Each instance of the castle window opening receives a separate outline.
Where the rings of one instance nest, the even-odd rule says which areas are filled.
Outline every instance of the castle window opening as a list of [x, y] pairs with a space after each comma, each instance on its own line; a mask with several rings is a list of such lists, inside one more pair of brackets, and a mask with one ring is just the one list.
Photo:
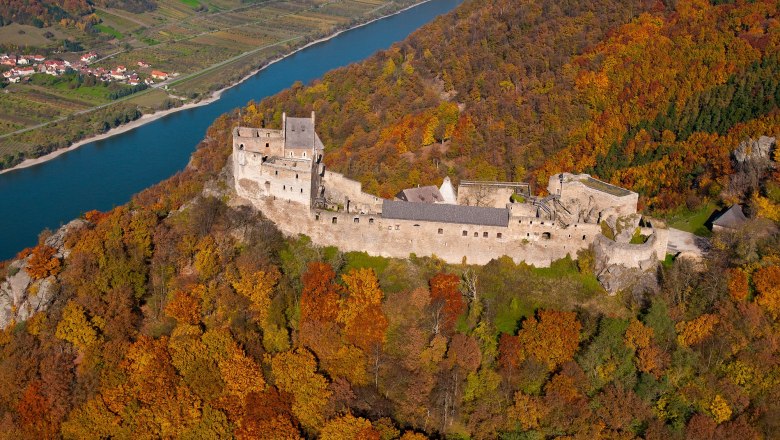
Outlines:
[[320, 217], [320, 215], [318, 214], [315, 215], [315, 220], [318, 221], [319, 221]]
[[359, 224], [359, 218], [357, 217], [356, 216], [353, 220], [353, 222], [357, 224], [358, 222]]
[[240, 150], [244, 150], [244, 144], [242, 144], [244, 143], [240, 144], [239, 148]]
[[438, 234], [443, 234], [443, 229], [441, 228], [438, 229]]
[[283, 185], [283, 190], [286, 190], [286, 185]]
[[265, 148], [269, 148], [270, 146], [269, 142], [268, 144], [267, 142], [265, 145]]
[[269, 132], [265, 134], [268, 136], [266, 137], [270, 137], [270, 132]]
[[483, 232], [483, 238], [487, 238], [489, 237], [489, 233], [487, 232]]
[[527, 237], [530, 237], [530, 233], [527, 233]]
[[532, 219], [529, 223], [530, 224], [532, 225], [533, 223]]
[[543, 233], [542, 234], [542, 238], [547, 240], [551, 239], [551, 233], [549, 232], [545, 232]]
[[542, 225], [546, 224], [542, 221], [541, 224]]
[[395, 225], [395, 230], [400, 230], [400, 225]]
[[412, 226], [416, 227], [420, 227], [420, 225], [419, 224], [415, 224]]
[[479, 232], [474, 232], [473, 236], [476, 238], [476, 236], [477, 238], [479, 234], [477, 233]]
[[369, 224], [373, 224], [374, 223], [374, 219], [373, 218], [369, 218]]
[[301, 195], [303, 193], [303, 189], [301, 187], [300, 191]]
[[500, 232], [498, 233], [497, 234], [497, 238], [500, 239], [503, 237], [502, 233]]
[[332, 224], [337, 224], [337, 217], [332, 217]]
[[462, 236], [464, 236], [464, 237], [468, 235], [468, 233], [465, 229], [463, 232], [462, 230]]
[[302, 156], [305, 158], [306, 156], [306, 152], [303, 152]]
[[583, 235], [582, 240], [586, 240], [586, 235]]
[[278, 175], [278, 170], [276, 170], [275, 173], [275, 175]]
[[296, 173], [295, 178], [298, 179], [299, 177], [298, 173], [297, 175]]
[[522, 224], [522, 219], [520, 219], [518, 223], [521, 224]]

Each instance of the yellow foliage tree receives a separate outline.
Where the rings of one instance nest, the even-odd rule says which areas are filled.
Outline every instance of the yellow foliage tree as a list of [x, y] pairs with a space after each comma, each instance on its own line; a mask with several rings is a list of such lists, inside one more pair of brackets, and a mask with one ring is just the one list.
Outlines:
[[715, 327], [719, 322], [719, 316], [712, 314], [704, 314], [690, 321], [685, 321], [677, 323], [675, 327], [678, 335], [677, 338], [679, 344], [688, 347], [702, 341], [712, 334]]
[[230, 278], [231, 284], [236, 291], [250, 300], [250, 309], [255, 315], [256, 321], [262, 325], [266, 323], [273, 293], [274, 288], [280, 277], [279, 271], [275, 268], [265, 271], [257, 271], [250, 273], [241, 273], [238, 277], [232, 276]]
[[709, 406], [709, 409], [712, 415], [714, 420], [719, 424], [731, 419], [732, 411], [728, 403], [722, 396], [718, 394], [714, 397]]
[[328, 421], [320, 432], [320, 440], [367, 440], [373, 438], [379, 439], [378, 433], [373, 427], [371, 422], [361, 417], [354, 417], [352, 414], [348, 413], [342, 416], [337, 417]]
[[81, 350], [87, 349], [98, 341], [98, 333], [87, 317], [84, 309], [73, 301], [69, 301], [63, 310], [61, 319], [57, 326], [55, 337], [68, 341]]
[[324, 425], [323, 409], [332, 393], [328, 388], [328, 381], [321, 375], [317, 373], [317, 363], [313, 355], [307, 350], [302, 347], [294, 351], [289, 351], [278, 354], [270, 359], [271, 369], [274, 376], [276, 386], [281, 390], [292, 394], [294, 401], [291, 409], [302, 425], [310, 429], [316, 429]]

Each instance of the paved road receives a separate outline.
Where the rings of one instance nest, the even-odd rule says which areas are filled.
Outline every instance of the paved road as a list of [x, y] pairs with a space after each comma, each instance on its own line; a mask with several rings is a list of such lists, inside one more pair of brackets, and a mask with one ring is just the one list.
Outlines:
[[668, 240], [667, 253], [674, 254], [682, 252], [700, 257], [709, 249], [710, 243], [708, 239], [694, 235], [694, 234], [673, 228], [669, 228], [669, 236]]

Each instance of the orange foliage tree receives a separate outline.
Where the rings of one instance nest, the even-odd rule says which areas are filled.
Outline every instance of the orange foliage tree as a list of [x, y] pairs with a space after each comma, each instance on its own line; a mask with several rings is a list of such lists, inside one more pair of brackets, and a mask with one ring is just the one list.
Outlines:
[[52, 247], [44, 244], [33, 247], [30, 258], [25, 269], [33, 280], [41, 279], [58, 274], [61, 270], [61, 260], [55, 256], [57, 250]]
[[348, 340], [357, 346], [367, 351], [384, 342], [388, 322], [382, 310], [381, 305], [383, 294], [373, 269], [355, 269], [341, 276], [346, 286], [347, 297], [341, 301], [338, 317], [338, 321], [344, 325], [344, 331]]
[[460, 280], [458, 276], [453, 274], [439, 273], [429, 280], [432, 312], [437, 325], [436, 331], [441, 330], [447, 334], [452, 332], [458, 317], [465, 311], [466, 306], [462, 296], [459, 290]]
[[550, 310], [542, 310], [538, 312], [538, 317], [532, 317], [525, 321], [522, 328], [518, 333], [519, 345], [520, 349], [518, 355], [522, 359], [533, 357], [546, 364], [551, 371], [563, 363], [572, 359], [579, 345], [581, 325], [574, 312], [569, 312]]
[[768, 266], [755, 271], [752, 278], [758, 294], [756, 300], [757, 303], [763, 307], [776, 319], [780, 316], [780, 266]]

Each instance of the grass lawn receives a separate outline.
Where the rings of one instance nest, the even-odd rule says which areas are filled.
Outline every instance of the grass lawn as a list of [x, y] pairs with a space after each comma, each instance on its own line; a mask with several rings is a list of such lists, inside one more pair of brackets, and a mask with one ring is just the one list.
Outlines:
[[190, 7], [195, 8], [199, 7], [202, 4], [197, 0], [180, 0], [182, 3]]
[[119, 39], [123, 38], [123, 36], [120, 32], [113, 28], [107, 25], [102, 24], [98, 24], [93, 27], [103, 33], [113, 36], [115, 38]]
[[167, 93], [162, 90], [156, 89], [146, 89], [149, 90], [144, 93], [139, 94], [128, 100], [128, 102], [135, 104], [142, 107], [152, 108], [162, 103], [168, 97]]
[[667, 220], [670, 227], [693, 233], [698, 236], [707, 237], [711, 235], [711, 231], [704, 224], [717, 209], [717, 206], [713, 203], [708, 203], [696, 210], [692, 211], [684, 210], [672, 216]]

